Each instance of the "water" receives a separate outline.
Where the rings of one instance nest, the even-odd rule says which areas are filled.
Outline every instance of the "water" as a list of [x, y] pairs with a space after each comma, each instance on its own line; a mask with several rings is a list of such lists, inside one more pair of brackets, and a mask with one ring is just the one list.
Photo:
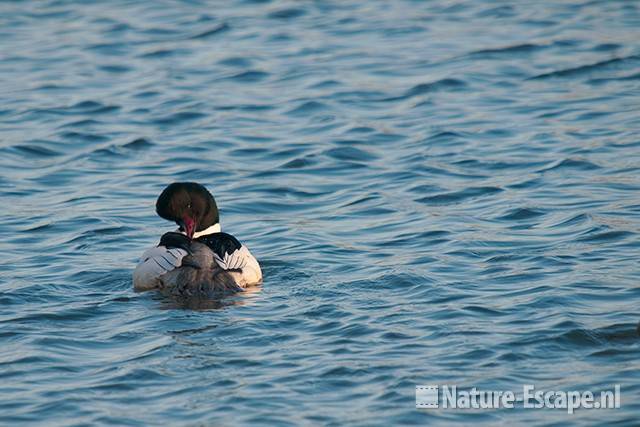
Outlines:
[[[2, 251], [0, 290], [0, 423], [55, 425], [251, 425], [365, 425], [473, 423], [527, 423], [535, 425], [637, 424], [640, 392], [638, 349], [640, 182], [640, 3], [629, 1], [498, 2], [473, 0], [416, 2], [242, 1], [88, 2], [51, 0], [39, 2], [3, 2], [0, 6], [0, 176]], [[154, 215], [154, 200], [167, 182], [197, 180], [210, 188], [219, 202], [223, 229], [239, 237], [263, 263], [264, 287], [217, 311], [178, 310], [155, 295], [133, 293], [130, 276], [139, 255], [172, 226]], [[547, 390], [606, 390], [621, 383], [622, 408], [566, 414], [566, 410], [416, 411], [413, 391], [416, 384], [451, 384], [495, 390], [520, 390], [525, 383]]]

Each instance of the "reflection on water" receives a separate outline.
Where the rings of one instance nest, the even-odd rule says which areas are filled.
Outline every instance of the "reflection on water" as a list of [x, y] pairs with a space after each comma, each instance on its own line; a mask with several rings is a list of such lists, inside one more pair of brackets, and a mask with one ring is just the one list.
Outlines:
[[[493, 1], [230, 1], [92, 2], [47, 0], [0, 3], [0, 232], [0, 424], [95, 425], [256, 425], [591, 424], [636, 425], [640, 398], [638, 317], [639, 189], [640, 3], [630, 1], [497, 2]], [[247, 244], [263, 265], [264, 285], [253, 292], [194, 310], [174, 306], [156, 295], [133, 293], [130, 276], [140, 254], [174, 226], [154, 215], [154, 200], [168, 182], [200, 181], [214, 193], [221, 211], [221, 226]], [[514, 390], [531, 383], [539, 390], [608, 390], [621, 383], [622, 408], [608, 411], [581, 410], [568, 418], [564, 411], [530, 410], [455, 412], [415, 410], [415, 384], [448, 384], [492, 390]]]
[[242, 292], [235, 295], [222, 298], [172, 298], [162, 297], [158, 295], [157, 299], [161, 300], [163, 309], [178, 309], [201, 310], [214, 310], [237, 306], [245, 306], [254, 304], [263, 286], [253, 286], [247, 288]]

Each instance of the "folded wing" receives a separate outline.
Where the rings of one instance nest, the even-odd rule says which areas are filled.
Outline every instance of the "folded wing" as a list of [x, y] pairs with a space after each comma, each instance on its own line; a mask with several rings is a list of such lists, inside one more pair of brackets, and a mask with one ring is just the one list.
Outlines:
[[161, 276], [181, 266], [183, 258], [187, 255], [187, 251], [180, 248], [168, 248], [163, 245], [151, 248], [144, 252], [139, 263], [133, 273], [133, 280], [134, 290], [139, 291], [144, 291], [158, 288], [160, 285], [160, 276]]
[[256, 259], [250, 252], [247, 247], [243, 245], [233, 236], [227, 233], [220, 232], [207, 235], [198, 239], [198, 241], [207, 245], [213, 253], [215, 261], [220, 267], [231, 275], [239, 286], [244, 287], [259, 284], [262, 279], [262, 275], [260, 267]]

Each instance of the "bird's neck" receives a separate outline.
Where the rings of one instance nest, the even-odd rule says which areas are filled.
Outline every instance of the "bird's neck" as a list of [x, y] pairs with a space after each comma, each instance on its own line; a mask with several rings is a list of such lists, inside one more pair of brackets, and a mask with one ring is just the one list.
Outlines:
[[[217, 223], [209, 227], [204, 230], [197, 232], [194, 233], [193, 237], [194, 239], [210, 234], [217, 233], [221, 232], [221, 228], [219, 223]], [[184, 234], [185, 234], [183, 230], [178, 229], [177, 232]]]

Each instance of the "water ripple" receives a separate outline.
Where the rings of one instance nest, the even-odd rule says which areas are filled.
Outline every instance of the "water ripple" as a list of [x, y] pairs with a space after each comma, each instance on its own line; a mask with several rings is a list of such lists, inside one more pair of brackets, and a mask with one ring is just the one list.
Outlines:
[[[0, 248], [0, 424], [103, 425], [420, 425], [427, 424], [636, 425], [640, 404], [638, 286], [640, 162], [638, 104], [640, 8], [632, 1], [540, 2], [443, 1], [289, 2], [254, 0], [160, 2], [45, 0], [38, 2], [3, 2], [0, 15], [0, 93], [0, 193], [3, 201]], [[239, 297], [193, 308], [131, 290], [131, 271], [143, 251], [174, 226], [155, 215], [154, 200], [166, 183], [177, 180], [199, 180], [215, 193], [223, 227], [248, 245], [261, 262], [265, 284]], [[415, 384], [446, 384], [495, 390], [521, 390], [523, 384], [535, 384], [536, 389], [598, 391], [621, 384], [622, 408], [609, 411], [582, 410], [570, 417], [558, 410], [416, 411]]]

